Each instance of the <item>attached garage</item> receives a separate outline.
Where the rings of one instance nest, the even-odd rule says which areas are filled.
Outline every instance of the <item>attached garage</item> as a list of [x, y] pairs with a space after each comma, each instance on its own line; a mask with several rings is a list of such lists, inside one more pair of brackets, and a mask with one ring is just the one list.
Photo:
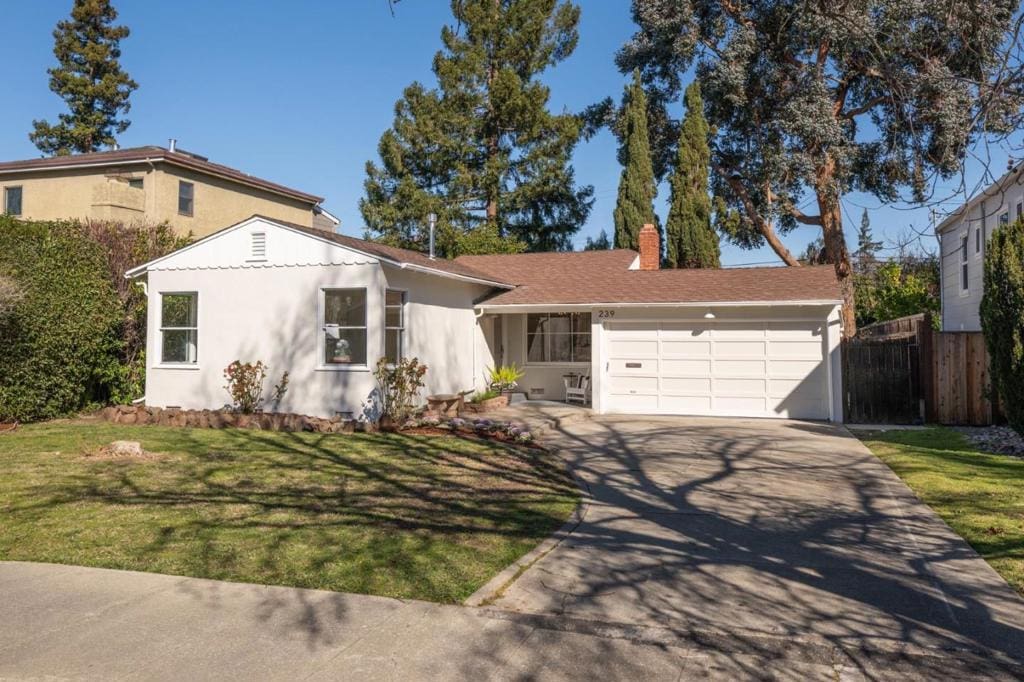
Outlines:
[[603, 332], [605, 352], [604, 411], [626, 413], [712, 415], [829, 419], [831, 402], [826, 319], [771, 319], [732, 321], [669, 321], [605, 322]]

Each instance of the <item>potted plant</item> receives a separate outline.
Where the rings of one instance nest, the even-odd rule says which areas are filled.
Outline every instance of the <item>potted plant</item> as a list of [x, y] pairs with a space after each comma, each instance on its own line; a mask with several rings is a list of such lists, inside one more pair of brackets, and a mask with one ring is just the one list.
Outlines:
[[488, 368], [488, 384], [490, 388], [505, 396], [507, 404], [508, 397], [517, 386], [520, 379], [524, 376], [524, 372], [513, 363], [508, 365], [501, 365], [494, 368]]

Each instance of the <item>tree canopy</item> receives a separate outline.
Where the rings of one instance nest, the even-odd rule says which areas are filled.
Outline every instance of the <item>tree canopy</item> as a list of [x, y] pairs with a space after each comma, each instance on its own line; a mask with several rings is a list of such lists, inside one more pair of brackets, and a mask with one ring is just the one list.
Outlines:
[[616, 248], [639, 249], [639, 233], [644, 224], [656, 224], [661, 229], [654, 210], [653, 201], [657, 192], [650, 151], [647, 122], [647, 103], [639, 71], [635, 71], [632, 83], [627, 87], [623, 103], [623, 117], [624, 125], [623, 152], [624, 165], [620, 178], [616, 206], [614, 210], [614, 244]]
[[[712, 144], [713, 194], [722, 199], [722, 232], [743, 247], [770, 246], [787, 265], [799, 264], [780, 238], [801, 223], [821, 227], [827, 261], [833, 263], [845, 290], [844, 333], [854, 333], [852, 267], [843, 231], [840, 198], [849, 191], [866, 191], [887, 202], [909, 189], [910, 199], [924, 200], [930, 181], [958, 171], [968, 149], [983, 132], [1007, 130], [1021, 111], [1020, 65], [1004, 59], [1018, 29], [1015, 0], [972, 3], [950, 0], [835, 2], [732, 0], [633, 0], [632, 11], [639, 30], [616, 56], [623, 73], [639, 68], [655, 102], [673, 102], [682, 88], [684, 75], [694, 63], [707, 105], [706, 112], [715, 133]], [[804, 213], [808, 203], [817, 210]]]
[[59, 66], [48, 69], [50, 88], [66, 102], [69, 112], [60, 114], [58, 124], [51, 124], [44, 120], [35, 120], [29, 137], [41, 152], [52, 155], [92, 152], [115, 143], [117, 134], [124, 133], [131, 121], [119, 117], [130, 110], [129, 96], [138, 86], [120, 66], [120, 41], [129, 35], [128, 27], [114, 25], [118, 13], [109, 0], [75, 0], [69, 20], [60, 21], [54, 31], [54, 50]]
[[432, 89], [416, 82], [407, 87], [396, 105], [393, 126], [382, 135], [378, 148], [381, 163], [367, 162], [366, 196], [359, 204], [370, 236], [400, 246], [422, 248], [426, 239], [425, 223], [430, 212], [437, 216], [437, 249], [443, 255], [505, 251], [570, 249], [572, 236], [586, 220], [593, 202], [592, 186], [577, 187], [570, 159], [581, 133], [581, 118], [568, 113], [553, 114], [548, 110], [549, 90], [538, 78], [548, 68], [567, 58], [575, 50], [580, 10], [565, 0], [452, 0], [451, 7], [456, 23], [441, 30], [442, 47], [432, 62], [438, 85]]

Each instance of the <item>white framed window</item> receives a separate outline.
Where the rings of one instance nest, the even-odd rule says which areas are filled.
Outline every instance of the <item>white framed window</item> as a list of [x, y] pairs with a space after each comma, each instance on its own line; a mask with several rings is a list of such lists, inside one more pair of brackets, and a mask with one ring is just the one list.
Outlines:
[[405, 292], [400, 290], [390, 290], [385, 291], [385, 356], [392, 364], [396, 364], [404, 357], [405, 303]]
[[196, 365], [198, 358], [197, 348], [198, 334], [198, 292], [161, 292], [160, 327], [160, 337], [161, 341], [160, 362], [167, 365]]
[[1009, 212], [1007, 211], [1000, 214], [998, 220], [998, 224], [1001, 226], [1009, 224]]
[[969, 288], [969, 282], [968, 277], [969, 273], [968, 252], [968, 238], [967, 234], [963, 234], [960, 239], [960, 278], [961, 292], [967, 292]]
[[367, 321], [366, 306], [367, 292], [365, 288], [358, 289], [323, 289], [321, 309], [321, 358], [323, 367], [365, 367], [367, 363]]
[[531, 364], [538, 363], [556, 363], [560, 364], [587, 363], [591, 362], [591, 313], [528, 313], [526, 329], [527, 362]]
[[4, 188], [4, 213], [13, 216], [21, 216], [23, 208], [22, 206], [23, 190], [22, 186], [9, 186]]
[[194, 187], [193, 183], [183, 181], [179, 181], [178, 194], [178, 214], [190, 217], [194, 215]]

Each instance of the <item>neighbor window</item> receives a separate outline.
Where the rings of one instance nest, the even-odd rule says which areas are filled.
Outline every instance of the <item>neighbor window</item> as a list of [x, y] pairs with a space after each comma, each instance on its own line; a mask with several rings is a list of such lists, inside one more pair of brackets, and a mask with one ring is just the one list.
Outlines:
[[580, 363], [591, 362], [591, 313], [548, 313], [534, 314], [527, 314], [527, 361], [533, 363]]
[[396, 364], [402, 359], [404, 350], [404, 314], [405, 292], [396, 290], [387, 290], [385, 294], [385, 356], [391, 363]]
[[999, 225], [1007, 225], [1009, 222], [1009, 211], [1001, 213], [998, 220]]
[[187, 216], [192, 216], [194, 212], [194, 186], [191, 182], [179, 181], [178, 202], [178, 213]]
[[1020, 219], [1024, 210], [1024, 202], [1016, 202], [1015, 219]]
[[195, 364], [197, 360], [197, 309], [198, 295], [194, 292], [162, 294], [160, 330], [161, 334], [161, 362], [167, 364]]
[[322, 325], [324, 365], [367, 365], [367, 334], [366, 289], [328, 289], [323, 291], [323, 316]]
[[961, 237], [960, 252], [960, 258], [961, 270], [960, 274], [961, 280], [961, 291], [968, 291], [968, 238], [966, 234]]
[[979, 227], [975, 229], [975, 253], [981, 253], [981, 228]]
[[128, 186], [132, 188], [139, 189], [144, 189], [144, 178], [128, 178]]
[[14, 216], [20, 216], [22, 213], [22, 186], [13, 186], [4, 188], [4, 213]]

